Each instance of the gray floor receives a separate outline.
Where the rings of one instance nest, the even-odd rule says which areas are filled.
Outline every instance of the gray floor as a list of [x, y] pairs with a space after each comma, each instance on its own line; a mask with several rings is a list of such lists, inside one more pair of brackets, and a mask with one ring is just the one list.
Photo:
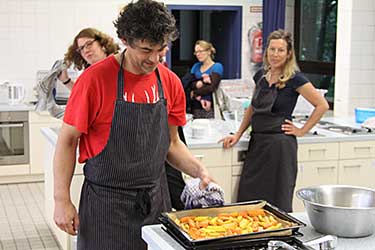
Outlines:
[[51, 231], [48, 226], [44, 217], [44, 183], [39, 182], [37, 183], [13, 184], [6, 184], [0, 185], [0, 250], [46, 250], [58, 250], [62, 249], [58, 245]]

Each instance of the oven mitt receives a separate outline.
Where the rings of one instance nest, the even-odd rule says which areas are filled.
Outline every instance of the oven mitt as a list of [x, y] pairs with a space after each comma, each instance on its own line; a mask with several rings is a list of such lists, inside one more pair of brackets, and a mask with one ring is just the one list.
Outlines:
[[219, 206], [224, 204], [224, 192], [222, 188], [218, 185], [216, 183], [210, 182], [205, 189], [201, 190], [199, 186], [200, 182], [200, 178], [195, 178], [187, 181], [184, 189], [181, 195], [180, 200], [185, 204], [185, 209], [189, 209], [206, 207], [215, 206]]
[[56, 104], [53, 94], [53, 89], [56, 88], [56, 81], [58, 80], [58, 76], [65, 68], [66, 70], [66, 66], [62, 60], [57, 60], [52, 67], [51, 71], [40, 81], [39, 81], [34, 89], [35, 90], [38, 101], [35, 108], [36, 111], [41, 111], [48, 110], [51, 116], [57, 118], [61, 118], [64, 114], [65, 109]]

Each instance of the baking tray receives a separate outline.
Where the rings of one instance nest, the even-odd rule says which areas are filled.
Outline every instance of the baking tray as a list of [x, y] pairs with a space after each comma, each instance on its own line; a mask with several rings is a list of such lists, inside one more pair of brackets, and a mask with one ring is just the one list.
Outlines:
[[[158, 220], [177, 237], [186, 242], [193, 245], [196, 244], [204, 244], [208, 242], [217, 241], [239, 240], [248, 239], [257, 239], [273, 237], [290, 236], [297, 234], [299, 229], [306, 226], [306, 224], [278, 208], [262, 200], [253, 201], [230, 204], [218, 207], [213, 207], [194, 209], [169, 212], [162, 213]], [[245, 234], [225, 236], [205, 239], [192, 239], [189, 234], [180, 228], [174, 221], [176, 218], [179, 219], [186, 216], [216, 216], [221, 213], [226, 213], [239, 212], [245, 210], [252, 210], [259, 209], [262, 208], [277, 217], [283, 223], [283, 228], [279, 229], [256, 232]]]

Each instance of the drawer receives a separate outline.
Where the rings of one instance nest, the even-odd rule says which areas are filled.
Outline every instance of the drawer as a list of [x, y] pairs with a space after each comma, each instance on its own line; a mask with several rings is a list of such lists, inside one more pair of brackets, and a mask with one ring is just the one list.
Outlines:
[[244, 166], [241, 165], [234, 165], [236, 166], [232, 166], [232, 176], [240, 176], [242, 171], [242, 167]]
[[192, 154], [203, 163], [205, 167], [229, 166], [231, 166], [231, 150], [227, 150], [223, 148], [206, 148], [202, 149], [191, 149]]
[[299, 144], [298, 147], [298, 161], [313, 161], [332, 160], [337, 160], [339, 156], [339, 144], [337, 143], [316, 143], [312, 144]]
[[243, 163], [246, 157], [247, 152], [247, 148], [243, 148], [233, 147], [232, 154], [232, 165], [244, 164]]
[[340, 159], [349, 159], [366, 158], [370, 158], [375, 156], [375, 141], [357, 141], [355, 142], [344, 142], [340, 143]]

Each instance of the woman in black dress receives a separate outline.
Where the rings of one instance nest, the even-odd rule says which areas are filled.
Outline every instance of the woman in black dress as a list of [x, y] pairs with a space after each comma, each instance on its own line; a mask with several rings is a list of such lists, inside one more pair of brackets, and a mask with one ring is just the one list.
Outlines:
[[[235, 134], [222, 139], [225, 148], [229, 148], [236, 144], [250, 125], [252, 126], [251, 138], [246, 159], [244, 163], [239, 185], [238, 201], [245, 201], [263, 199], [287, 212], [291, 212], [293, 195], [297, 174], [297, 142], [296, 137], [303, 136], [317, 123], [329, 107], [326, 101], [303, 74], [299, 70], [296, 62], [291, 33], [282, 30], [278, 30], [271, 33], [268, 38], [263, 60], [264, 66], [255, 74], [254, 79], [256, 85], [251, 105], [246, 111], [239, 129]], [[315, 107], [307, 122], [300, 129], [293, 124], [291, 115], [296, 104], [299, 93]]]

